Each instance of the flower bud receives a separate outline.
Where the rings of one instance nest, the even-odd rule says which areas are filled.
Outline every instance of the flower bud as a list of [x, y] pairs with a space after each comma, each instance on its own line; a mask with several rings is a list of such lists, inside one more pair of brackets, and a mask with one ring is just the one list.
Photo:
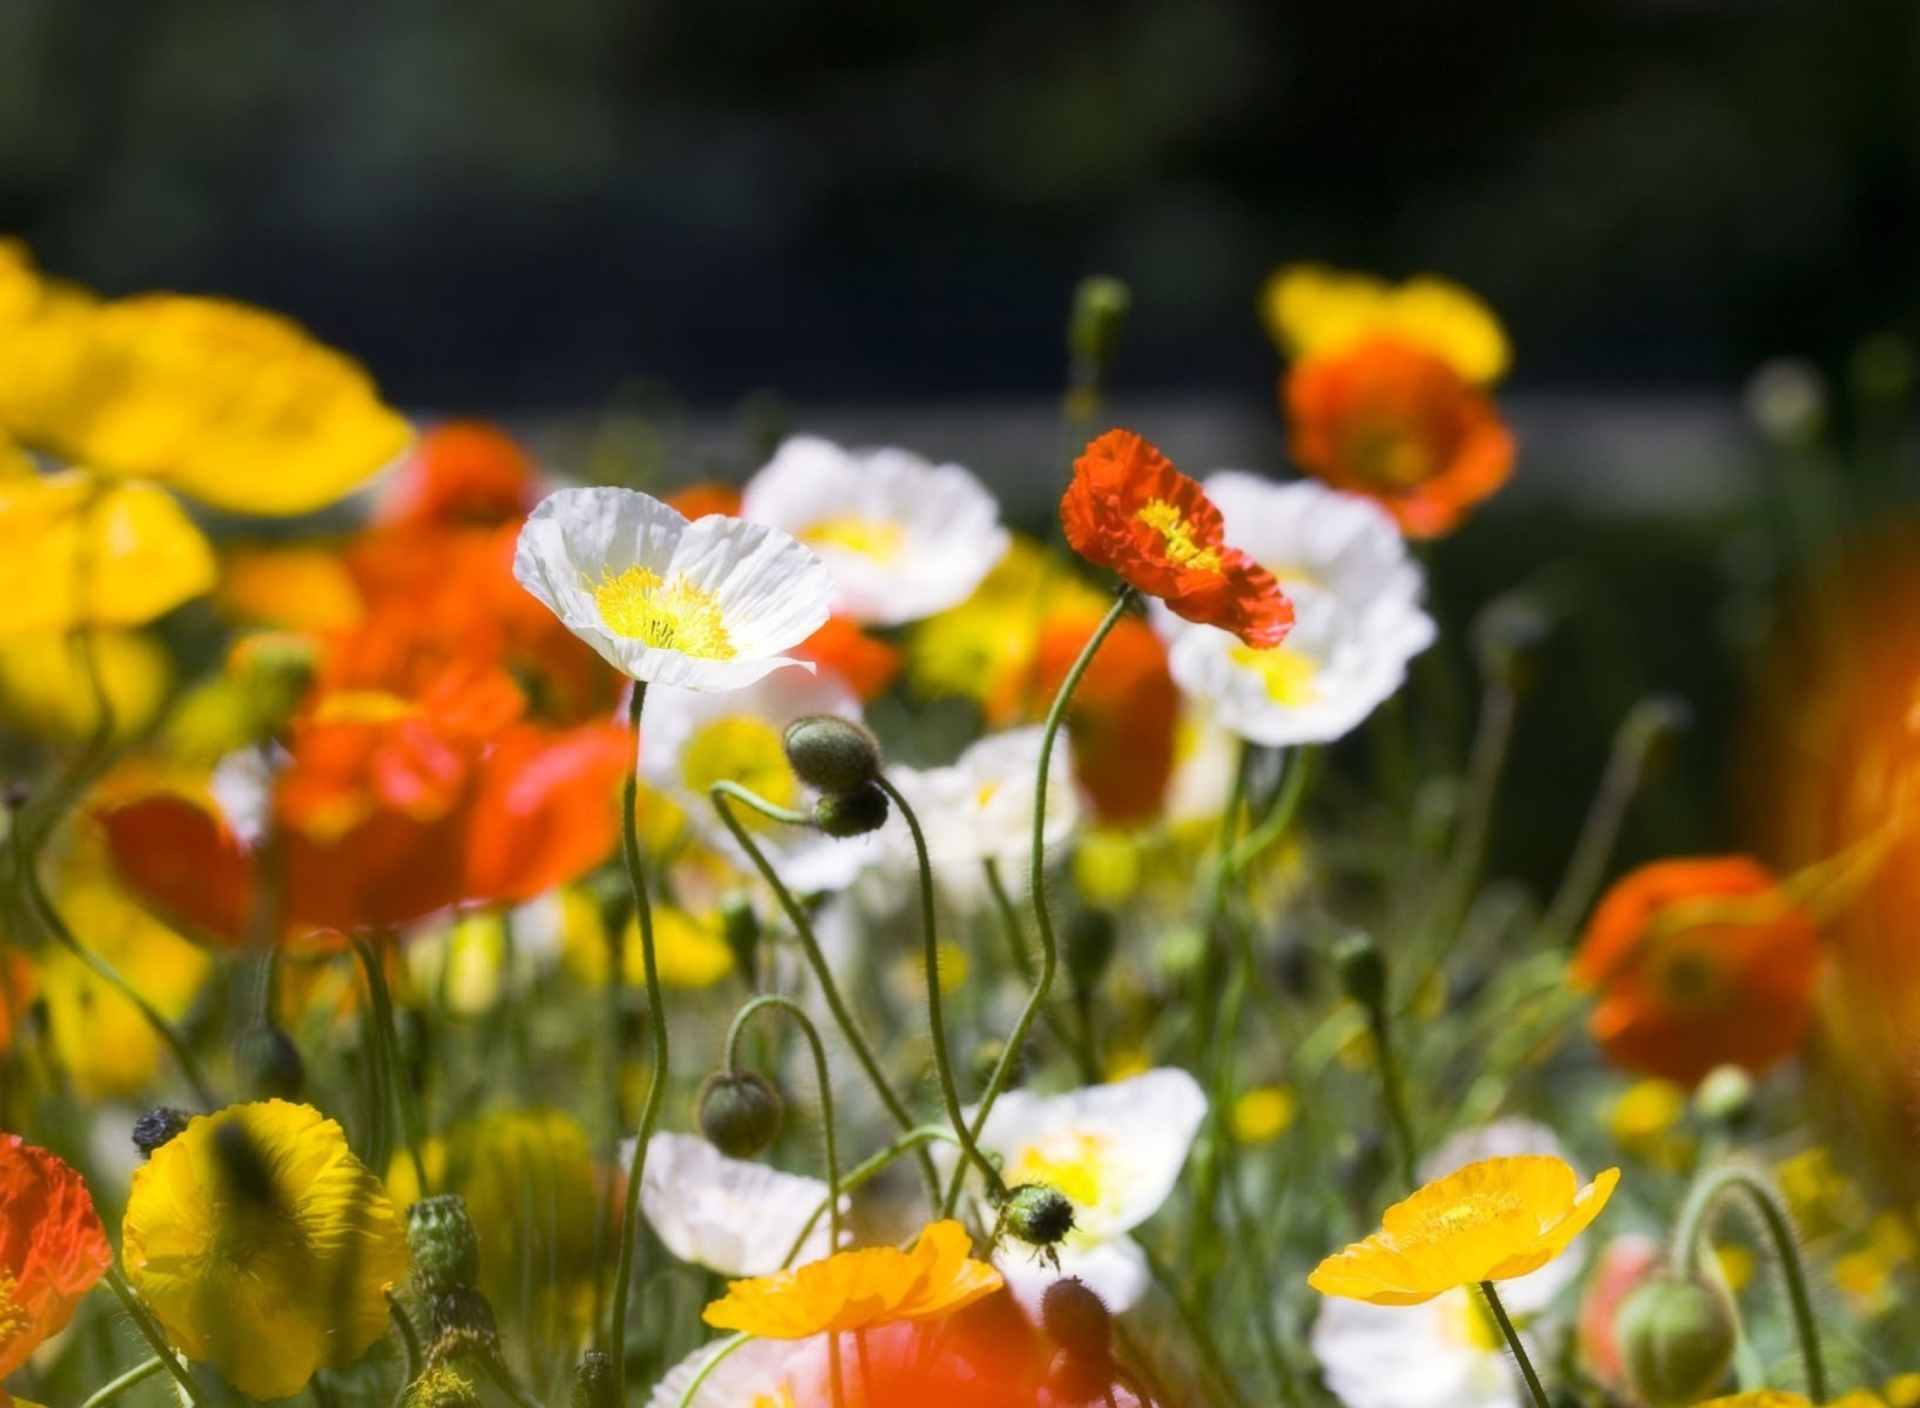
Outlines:
[[1487, 604], [1473, 620], [1471, 634], [1476, 657], [1483, 679], [1500, 682], [1516, 692], [1523, 692], [1531, 682], [1537, 657], [1552, 627], [1552, 620], [1541, 600], [1518, 591], [1508, 593]]
[[297, 1100], [304, 1089], [306, 1070], [301, 1054], [289, 1035], [278, 1026], [256, 1026], [243, 1031], [234, 1041], [233, 1058], [237, 1078], [245, 1098], [251, 1100], [279, 1099]]
[[154, 1152], [186, 1129], [191, 1117], [184, 1111], [169, 1107], [158, 1107], [139, 1117], [132, 1128], [132, 1141], [143, 1157], [151, 1157]]
[[784, 736], [785, 753], [795, 774], [809, 786], [826, 793], [849, 793], [872, 784], [879, 775], [881, 763], [879, 746], [872, 733], [859, 723], [834, 715], [817, 715], [800, 718], [788, 726]]
[[886, 822], [889, 811], [888, 797], [877, 785], [871, 783], [850, 792], [824, 794], [815, 805], [813, 822], [826, 834], [841, 839], [846, 839], [875, 831]]
[[1655, 1408], [1680, 1408], [1711, 1396], [1727, 1373], [1739, 1335], [1733, 1310], [1722, 1291], [1698, 1282], [1663, 1276], [1650, 1279], [1634, 1290], [1622, 1305], [1615, 1325], [1633, 1390]]
[[485, 1295], [470, 1285], [458, 1285], [431, 1300], [432, 1343], [428, 1353], [429, 1362], [435, 1364], [471, 1356], [484, 1360], [499, 1354], [499, 1337], [494, 1313]]
[[598, 1351], [589, 1351], [576, 1368], [570, 1398], [570, 1408], [620, 1408], [614, 1396], [612, 1365], [609, 1355]]
[[1335, 944], [1333, 955], [1343, 988], [1348, 997], [1371, 1012], [1383, 1009], [1386, 1000], [1387, 978], [1385, 959], [1376, 941], [1366, 933], [1351, 933]]
[[1056, 1346], [1082, 1361], [1103, 1363], [1110, 1358], [1113, 1323], [1111, 1312], [1101, 1297], [1076, 1276], [1054, 1281], [1043, 1294], [1040, 1308], [1042, 1327]]
[[459, 1287], [477, 1284], [479, 1273], [479, 1240], [463, 1197], [455, 1193], [424, 1198], [407, 1209], [407, 1230], [415, 1286], [423, 1299], [434, 1300]]
[[1036, 1247], [1051, 1247], [1063, 1240], [1075, 1227], [1075, 1216], [1072, 1202], [1056, 1188], [1045, 1184], [1029, 1183], [1017, 1186], [1010, 1191], [1001, 1210], [1001, 1225], [1020, 1240]]
[[1089, 908], [1076, 912], [1067, 925], [1065, 935], [1065, 962], [1075, 987], [1085, 992], [1097, 986], [1116, 949], [1116, 928], [1113, 917], [1107, 911]]
[[738, 1159], [751, 1159], [769, 1147], [780, 1134], [784, 1113], [783, 1101], [772, 1084], [755, 1071], [719, 1072], [709, 1076], [701, 1087], [696, 1100], [697, 1123], [706, 1139], [725, 1156]]
[[482, 1408], [482, 1400], [471, 1383], [453, 1370], [443, 1365], [437, 1365], [426, 1370], [405, 1388], [396, 1402], [395, 1408]]
[[1732, 1130], [1737, 1129], [1747, 1123], [1753, 1112], [1755, 1085], [1752, 1077], [1742, 1066], [1724, 1064], [1713, 1069], [1703, 1078], [1694, 1095], [1695, 1109], [1703, 1121]]
[[1073, 356], [1103, 367], [1111, 362], [1117, 350], [1131, 303], [1131, 293], [1128, 284], [1110, 276], [1094, 275], [1082, 279], [1076, 287], [1068, 329], [1068, 348]]
[[1054, 1357], [1047, 1377], [1047, 1390], [1053, 1403], [1064, 1405], [1100, 1405], [1115, 1402], [1112, 1392], [1116, 1368], [1110, 1358], [1095, 1359], [1085, 1358], [1063, 1350]]
[[755, 971], [755, 960], [762, 932], [759, 916], [749, 893], [743, 890], [732, 890], [722, 897], [719, 907], [723, 938], [733, 956], [737, 970], [748, 975]]

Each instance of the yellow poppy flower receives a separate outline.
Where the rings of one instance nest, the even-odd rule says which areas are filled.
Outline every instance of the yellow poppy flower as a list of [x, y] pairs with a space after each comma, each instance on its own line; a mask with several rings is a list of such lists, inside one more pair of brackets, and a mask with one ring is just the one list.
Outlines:
[[710, 1326], [770, 1339], [800, 1339], [824, 1332], [840, 1333], [898, 1322], [931, 1319], [956, 1311], [1000, 1288], [1003, 1278], [992, 1266], [970, 1259], [971, 1241], [962, 1225], [950, 1220], [928, 1225], [910, 1253], [887, 1247], [845, 1252], [770, 1276], [730, 1282], [727, 1295], [706, 1307], [703, 1317]]
[[191, 1359], [213, 1363], [238, 1390], [256, 1399], [276, 1399], [298, 1392], [320, 1367], [352, 1362], [384, 1335], [390, 1322], [385, 1290], [405, 1277], [408, 1261], [405, 1233], [380, 1180], [351, 1154], [341, 1127], [310, 1107], [277, 1100], [234, 1106], [196, 1119], [134, 1172], [123, 1231], [125, 1271], [173, 1342]]
[[1525, 1155], [1481, 1160], [1428, 1184], [1385, 1212], [1382, 1230], [1324, 1259], [1308, 1279], [1320, 1293], [1387, 1306], [1420, 1304], [1454, 1288], [1526, 1275], [1552, 1260], [1593, 1220], [1608, 1200], [1618, 1180], [1618, 1169], [1606, 1170], [1582, 1190], [1571, 1166], [1553, 1156]]
[[1452, 366], [1466, 381], [1483, 386], [1498, 381], [1508, 369], [1512, 354], [1505, 331], [1494, 313], [1475, 294], [1445, 279], [1424, 275], [1395, 286], [1375, 276], [1338, 270], [1316, 264], [1296, 264], [1282, 268], [1270, 277], [1261, 294], [1261, 312], [1272, 336], [1291, 359], [1344, 350], [1369, 337], [1387, 333], [1422, 346]]
[[1729, 1395], [1703, 1401], [1695, 1408], [1813, 1408], [1811, 1401], [1803, 1395], [1794, 1392], [1775, 1390], [1760, 1390]]
[[173, 684], [171, 657], [158, 639], [137, 631], [95, 630], [83, 645], [65, 630], [0, 635], [0, 724], [44, 739], [79, 742], [91, 736], [99, 723], [99, 706], [83, 649], [90, 651], [100, 690], [107, 702], [115, 735], [123, 739], [138, 735], [153, 721]]

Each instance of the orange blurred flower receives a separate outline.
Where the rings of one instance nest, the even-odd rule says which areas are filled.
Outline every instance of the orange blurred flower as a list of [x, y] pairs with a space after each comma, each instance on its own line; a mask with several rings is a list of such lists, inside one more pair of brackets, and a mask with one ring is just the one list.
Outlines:
[[665, 498], [665, 502], [691, 521], [709, 515], [738, 516], [743, 499], [741, 487], [716, 481], [704, 481], [687, 487]]
[[1589, 1028], [1614, 1062], [1628, 1069], [1692, 1085], [1718, 1064], [1736, 1063], [1758, 1075], [1799, 1049], [1810, 1025], [1820, 964], [1820, 941], [1811, 919], [1768, 870], [1747, 856], [1662, 861], [1641, 867], [1616, 882], [1601, 900], [1582, 939], [1572, 970], [1575, 982], [1598, 993]]
[[1117, 574], [1138, 592], [1161, 599], [1182, 618], [1227, 629], [1254, 648], [1270, 648], [1283, 640], [1293, 621], [1293, 610], [1273, 576], [1244, 553], [1225, 545], [1222, 516], [1194, 480], [1181, 473], [1156, 447], [1135, 433], [1112, 429], [1091, 442], [1075, 465], [1074, 477], [1060, 509], [1068, 542], [1082, 557]]
[[104, 1230], [81, 1176], [50, 1152], [27, 1145], [18, 1135], [0, 1134], [0, 1378], [20, 1368], [35, 1348], [68, 1324], [79, 1301], [104, 1273], [113, 1259]]
[[11, 1049], [15, 1025], [33, 1001], [35, 990], [35, 968], [29, 957], [19, 949], [0, 942], [0, 1055]]
[[844, 617], [834, 617], [794, 650], [795, 655], [814, 662], [840, 676], [863, 702], [870, 702], [884, 694], [896, 678], [904, 662], [902, 652], [895, 646], [863, 631], [857, 624]]
[[[1173, 770], [1180, 694], [1167, 668], [1167, 647], [1146, 621], [1126, 619], [1118, 623], [1088, 667], [1070, 707], [1067, 720], [1075, 773], [1101, 822], [1120, 825], [1143, 823], [1159, 812]], [[1097, 625], [1097, 619], [1068, 617], [1048, 621], [1040, 631], [1034, 672], [1025, 691], [1027, 722], [1041, 719]]]
[[382, 524], [420, 526], [494, 526], [521, 521], [537, 501], [539, 490], [538, 468], [517, 441], [500, 428], [484, 421], [456, 420], [443, 423], [422, 434], [380, 502], [374, 519]]
[[729, 1282], [727, 1296], [707, 1306], [702, 1318], [713, 1327], [771, 1339], [800, 1339], [826, 1332], [845, 1332], [943, 1316], [985, 1297], [1002, 1286], [1001, 1274], [990, 1265], [970, 1259], [971, 1240], [961, 1224], [950, 1220], [928, 1225], [910, 1253], [886, 1246], [842, 1253], [769, 1276]]

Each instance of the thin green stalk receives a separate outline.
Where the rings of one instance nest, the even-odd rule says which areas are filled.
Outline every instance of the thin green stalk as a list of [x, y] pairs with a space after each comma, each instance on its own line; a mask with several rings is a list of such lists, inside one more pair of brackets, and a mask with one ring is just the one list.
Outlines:
[[[830, 1012], [886, 1109], [903, 1131], [914, 1129], [916, 1122], [906, 1106], [893, 1091], [872, 1050], [858, 1028], [820, 948], [818, 941], [804, 910], [729, 806], [729, 799], [765, 809], [761, 799], [740, 785], [723, 779], [708, 789], [718, 815], [768, 884], [797, 935]], [[917, 1152], [930, 1197], [937, 1202], [940, 1176], [923, 1147]]]
[[424, 1368], [424, 1355], [416, 1328], [393, 1288], [389, 1286], [385, 1293], [390, 1309], [390, 1316], [401, 1341], [403, 1353], [403, 1387], [419, 1377]]
[[105, 1276], [106, 1283], [125, 1308], [140, 1334], [145, 1338], [165, 1368], [178, 1383], [186, 1400], [194, 1408], [207, 1408], [206, 1400], [191, 1375], [176, 1357], [163, 1332], [150, 1315], [117, 1266], [109, 1266]]
[[920, 822], [904, 795], [884, 774], [875, 779], [906, 821], [915, 852], [918, 867], [924, 964], [929, 1018], [929, 1030], [938, 1079], [947, 1114], [966, 1155], [980, 1169], [996, 1199], [1006, 1191], [998, 1167], [982, 1153], [967, 1126], [947, 1046], [943, 999], [940, 987], [935, 895], [931, 861]]
[[16, 876], [30, 910], [40, 921], [51, 937], [135, 1007], [173, 1055], [203, 1108], [211, 1111], [219, 1103], [183, 1036], [109, 962], [80, 943], [45, 892], [25, 843], [24, 828], [19, 825], [16, 811], [10, 837]]
[[[845, 1174], [839, 1181], [842, 1195], [849, 1194], [871, 1180], [901, 1156], [934, 1141], [944, 1141], [958, 1146], [958, 1140], [952, 1131], [944, 1126], [928, 1125], [910, 1130]], [[826, 1199], [819, 1204], [802, 1227], [782, 1263], [783, 1268], [791, 1265], [821, 1217], [826, 1215], [834, 1199]]]
[[821, 1107], [830, 1229], [829, 1248], [837, 1252], [841, 1239], [841, 1188], [830, 1074], [824, 1046], [815, 1024], [800, 1006], [784, 995], [765, 994], [756, 997], [743, 1006], [733, 1020], [726, 1041], [726, 1067], [731, 1074], [739, 1072], [739, 1045], [749, 1022], [759, 1012], [771, 1009], [782, 1011], [800, 1027], [811, 1049]]
[[1672, 1253], [1675, 1275], [1690, 1280], [1713, 1210], [1725, 1194], [1736, 1189], [1745, 1192], [1765, 1228], [1783, 1272], [1792, 1317], [1804, 1362], [1809, 1396], [1817, 1405], [1828, 1401], [1828, 1389], [1823, 1356], [1807, 1274], [1788, 1207], [1776, 1184], [1761, 1171], [1743, 1164], [1725, 1164], [1700, 1177], [1692, 1187], [1677, 1221]]
[[1008, 950], [1023, 980], [1030, 985], [1037, 976], [1031, 956], [1028, 952], [1018, 914], [995, 859], [989, 856], [984, 862], [984, 872], [989, 892], [1001, 922]]
[[[1076, 982], [1072, 995], [1077, 1031], [1069, 1028], [1051, 1007], [1042, 1015], [1047, 1025], [1068, 1048], [1086, 1085], [1097, 1084], [1101, 1077], [1090, 992]], [[995, 859], [990, 856], [982, 863], [988, 889], [1001, 924], [1006, 944], [1023, 981], [1030, 985], [1037, 979], [1037, 973], [1027, 949], [1020, 919]]]
[[[1053, 746], [1073, 697], [1096, 653], [1131, 605], [1135, 595], [1132, 587], [1122, 587], [1115, 601], [1070, 668], [1050, 708], [1043, 731], [1036, 778], [1029, 875], [1031, 895], [1041, 947], [1041, 972], [988, 1080], [968, 1135], [976, 1144], [1000, 1094], [1004, 1090], [1031, 1028], [1047, 1000], [1058, 969], [1058, 946], [1046, 900], [1045, 875], [1046, 797]], [[964, 1182], [966, 1167], [964, 1160], [958, 1165], [941, 1206], [943, 1216], [951, 1216]]]
[[693, 1376], [679, 1398], [677, 1408], [690, 1408], [701, 1387], [722, 1362], [754, 1339], [750, 1335], [738, 1334], [722, 1342], [716, 1352], [707, 1359]]
[[409, 1156], [422, 1198], [432, 1192], [423, 1155], [424, 1135], [421, 1118], [405, 1070], [405, 1061], [382, 959], [376, 942], [355, 935], [352, 942], [365, 974], [373, 1016], [376, 1042], [381, 1046], [388, 1094], [397, 1107]]
[[[641, 1187], [650, 1141], [664, 1098], [669, 1071], [668, 1031], [657, 965], [651, 908], [642, 865], [637, 826], [637, 788], [642, 715], [647, 683], [635, 680], [627, 721], [634, 737], [635, 755], [623, 788], [623, 854], [635, 902], [654, 1056], [637, 1132], [635, 1151], [627, 1177], [611, 1306], [608, 1342], [614, 1403], [626, 1404], [626, 1332]], [[625, 979], [622, 970], [609, 974], [609, 981], [618, 987]], [[617, 1068], [612, 1079], [621, 1079]]]
[[1200, 1356], [1203, 1367], [1209, 1372], [1234, 1408], [1247, 1408], [1247, 1400], [1228, 1366], [1207, 1318], [1197, 1310], [1181, 1291], [1180, 1282], [1160, 1258], [1143, 1243], [1142, 1247], [1152, 1277], [1169, 1299]]
[[1384, 1002], [1367, 1006], [1367, 1015], [1381, 1081], [1383, 1102], [1394, 1139], [1399, 1170], [1409, 1192], [1419, 1186], [1417, 1174], [1418, 1149], [1407, 1105], [1397, 1052], [1393, 1042], [1388, 1011]]
[[98, 1408], [114, 1399], [127, 1389], [131, 1388], [164, 1371], [166, 1362], [157, 1355], [138, 1366], [110, 1381], [83, 1401], [78, 1408]]
[[1549, 1400], [1520, 1338], [1491, 1281], [1481, 1281], [1479, 1288], [1518, 1366], [1536, 1408], [1551, 1408]]

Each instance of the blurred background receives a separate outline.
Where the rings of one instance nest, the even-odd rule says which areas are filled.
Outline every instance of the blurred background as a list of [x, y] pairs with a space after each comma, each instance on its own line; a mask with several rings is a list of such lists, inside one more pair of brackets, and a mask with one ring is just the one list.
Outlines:
[[[1865, 450], [1801, 449], [1791, 473], [1840, 481], [1866, 464], [1890, 484], [1914, 365], [1905, 343], [1871, 335], [1914, 328], [1920, 305], [1920, 13], [1911, 0], [989, 0], [935, 6], [892, 0], [339, 0], [6, 0], [0, 7], [0, 227], [28, 239], [44, 267], [113, 294], [155, 287], [220, 293], [280, 308], [367, 361], [392, 400], [415, 412], [493, 414], [534, 433], [562, 469], [594, 476], [596, 456], [658, 460], [665, 478], [745, 477], [770, 436], [789, 424], [963, 460], [1003, 491], [1016, 521], [1043, 522], [1058, 488], [1064, 317], [1076, 280], [1095, 271], [1124, 278], [1135, 295], [1108, 416], [1160, 439], [1188, 468], [1284, 466], [1274, 351], [1255, 317], [1255, 291], [1276, 265], [1307, 258], [1399, 276], [1436, 270], [1481, 291], [1509, 323], [1519, 355], [1504, 401], [1524, 446], [1514, 486], [1431, 558], [1451, 643], [1492, 597], [1518, 586], [1558, 629], [1515, 742], [1516, 810], [1496, 843], [1500, 863], [1546, 876], [1565, 854], [1615, 721], [1647, 689], [1679, 692], [1705, 723], [1657, 805], [1628, 834], [1629, 855], [1712, 843], [1742, 676], [1790, 563], [1779, 547], [1780, 465], [1740, 412], [1741, 385], [1767, 358], [1798, 353], [1828, 374], [1843, 427], [1863, 379], [1880, 388]], [[1475, 714], [1471, 662], [1457, 643], [1451, 730], [1464, 740]]]

